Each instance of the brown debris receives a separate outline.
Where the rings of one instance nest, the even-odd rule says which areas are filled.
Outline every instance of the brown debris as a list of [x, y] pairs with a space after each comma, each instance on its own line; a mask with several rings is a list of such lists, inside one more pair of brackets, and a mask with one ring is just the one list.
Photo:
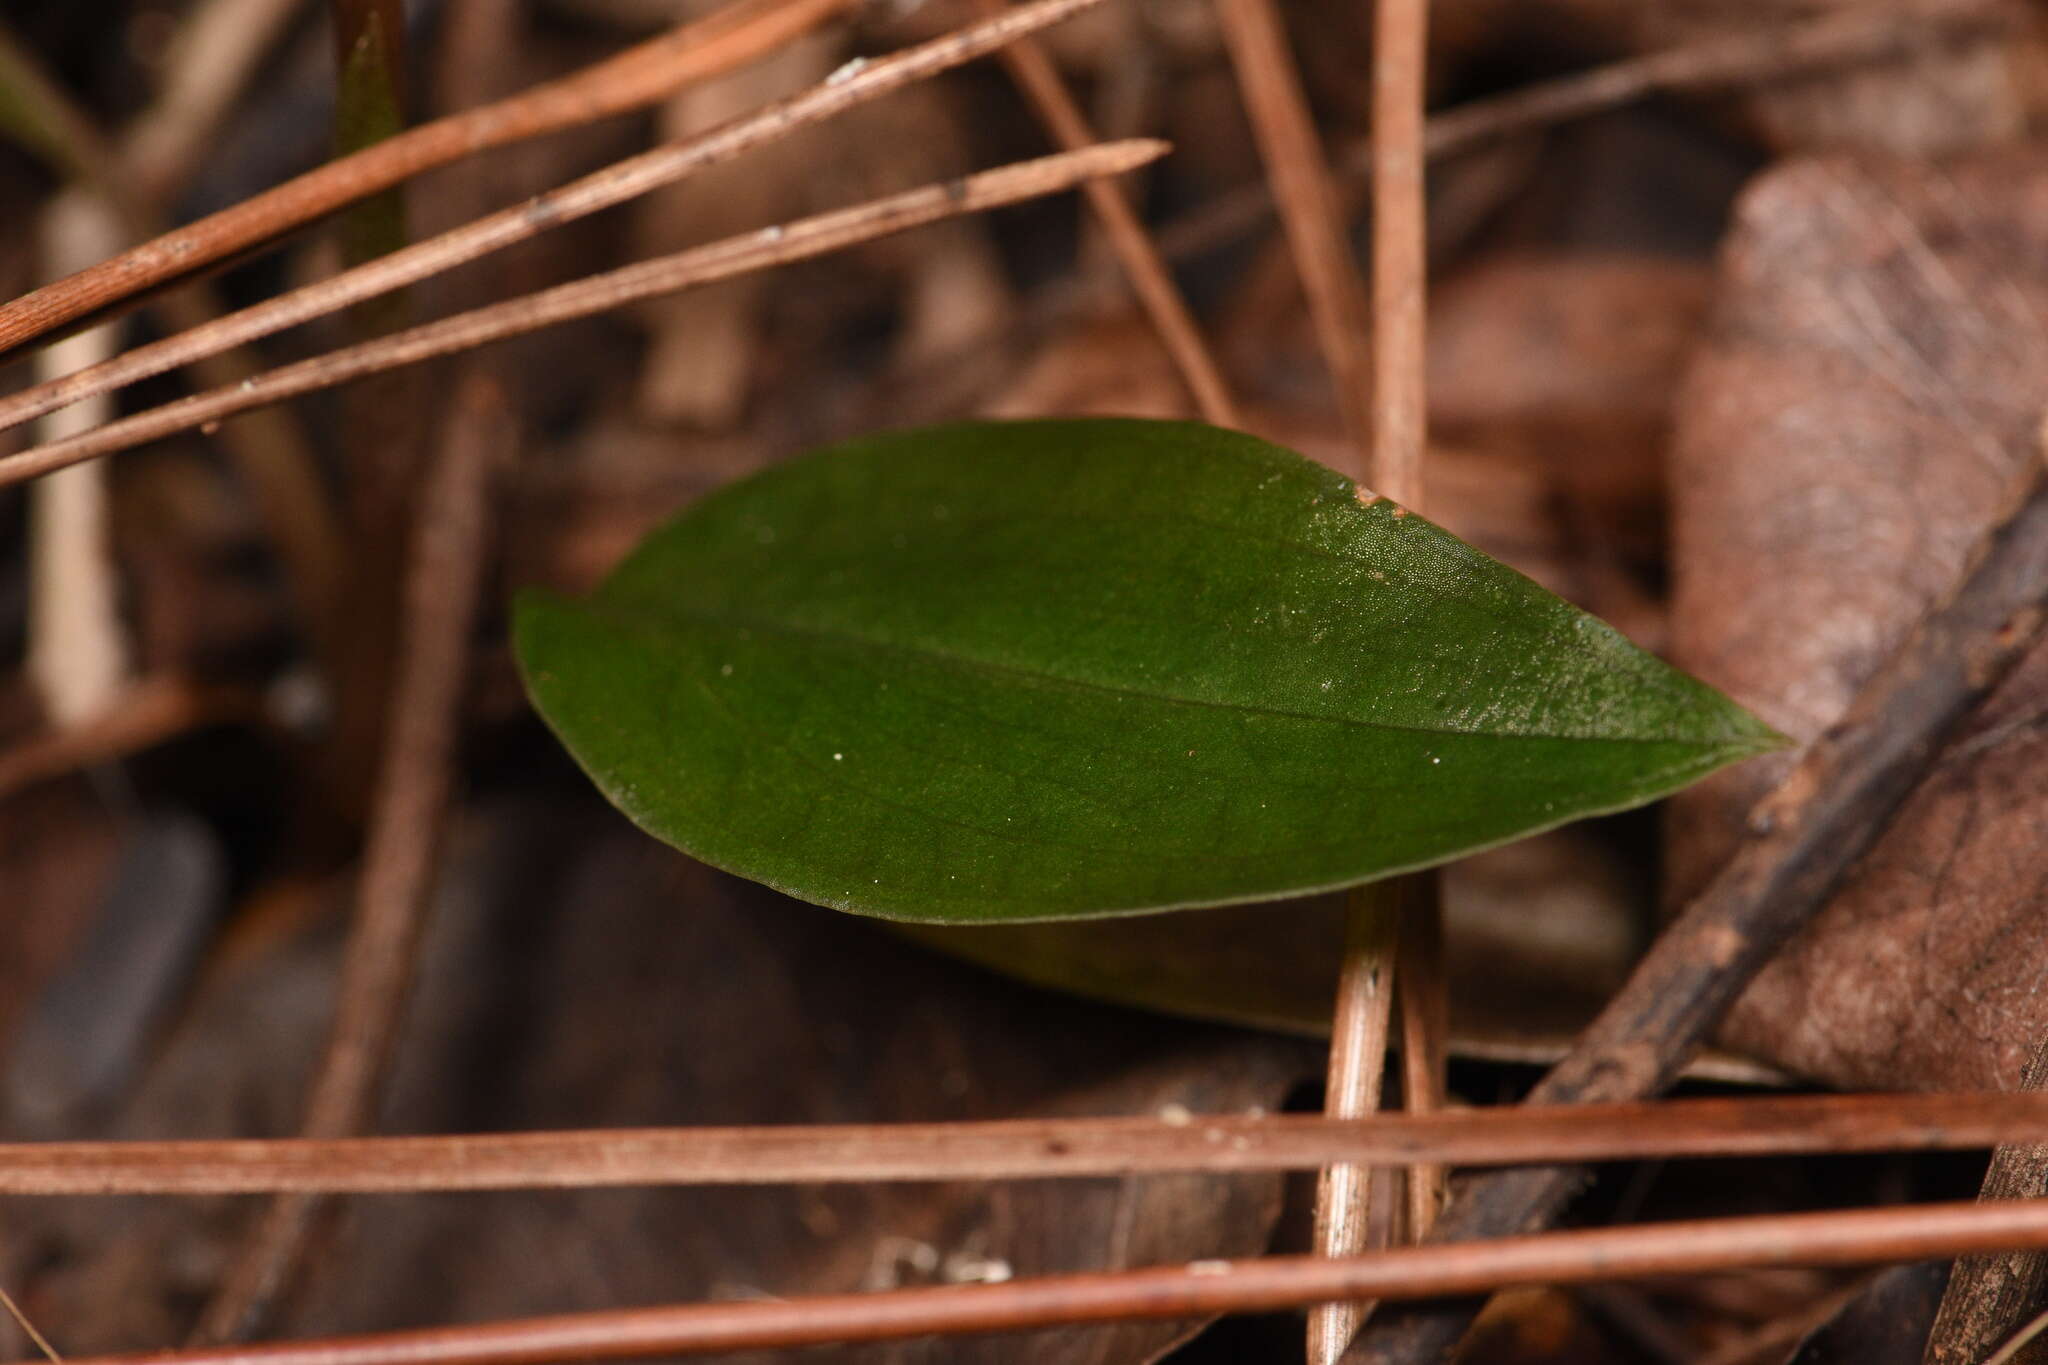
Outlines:
[[[2041, 423], [2048, 399], [2048, 255], [2024, 248], [2048, 213], [2048, 161], [2016, 153], [1928, 168], [1902, 161], [1836, 158], [1796, 163], [1767, 177], [1746, 195], [1726, 261], [1717, 315], [1682, 402], [1677, 453], [1676, 659], [1798, 739], [1816, 736], [1961, 566], [1963, 555], [2007, 499], [2012, 478], [2042, 456]], [[2048, 963], [2048, 926], [2039, 915], [2048, 809], [2048, 734], [2036, 722], [2048, 689], [2048, 652], [2028, 661], [1979, 713], [1884, 841], [1811, 932], [1766, 971], [1730, 1021], [1727, 1040], [1775, 1063], [1843, 1086], [1999, 1086], [2012, 1084], [2048, 1013], [2036, 987]], [[1750, 802], [1790, 760], [1747, 764], [1674, 802], [1671, 888], [1681, 897], [1722, 861]]]

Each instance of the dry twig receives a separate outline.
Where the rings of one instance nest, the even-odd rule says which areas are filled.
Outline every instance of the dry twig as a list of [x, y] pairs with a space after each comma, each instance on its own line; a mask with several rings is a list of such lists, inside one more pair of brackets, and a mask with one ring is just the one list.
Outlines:
[[[1661, 1092], [1769, 958], [1820, 909], [1936, 760], [1947, 737], [2043, 637], [2048, 617], [2048, 479], [2037, 457], [2015, 509], [1979, 544], [1956, 590], [1934, 609], [1862, 690], [1837, 725], [1810, 746], [1799, 764], [1750, 814], [1749, 837], [1714, 880], [1666, 930], [1577, 1045], [1530, 1094], [1532, 1105], [1638, 1099]], [[1582, 1180], [1577, 1168], [1542, 1168], [1487, 1176], [1469, 1184], [1440, 1218], [1434, 1237], [1446, 1241], [1505, 1235], [1538, 1226], [1561, 1209]], [[1452, 1346], [1468, 1319], [1461, 1309], [1444, 1307], [1373, 1325], [1344, 1358], [1352, 1365], [1433, 1360]]]
[[[1372, 168], [1373, 443], [1371, 486], [1397, 503], [1419, 512], [1424, 507], [1423, 468], [1426, 445], [1426, 325], [1427, 261], [1424, 145], [1428, 12], [1426, 0], [1376, 0], [1374, 38]], [[1392, 965], [1401, 1012], [1403, 1095], [1409, 1110], [1427, 1111], [1442, 1105], [1448, 1029], [1448, 996], [1438, 875], [1427, 871], [1404, 882], [1396, 912], [1403, 916], [1400, 944]], [[1407, 1171], [1410, 1236], [1420, 1238], [1432, 1222], [1443, 1198], [1445, 1174], [1439, 1165]]]
[[[1097, 179], [1082, 188], [1125, 274], [1205, 421], [1232, 428], [1239, 424], [1226, 382], [1165, 262], [1120, 185]], [[1007, 47], [998, 55], [1056, 144], [1072, 152], [1097, 142], [1097, 138], [1047, 53], [1039, 43], [1026, 38]], [[1003, 0], [981, 0], [984, 12], [1001, 13]]]
[[[1449, 1034], [1449, 987], [1441, 897], [1441, 877], [1425, 873], [1406, 882], [1417, 903], [1406, 907], [1395, 967], [1404, 1108], [1410, 1113], [1427, 1114], [1445, 1107]], [[1448, 1194], [1448, 1172], [1441, 1162], [1412, 1163], [1406, 1170], [1409, 1239], [1418, 1241], [1428, 1234]]]
[[139, 413], [65, 441], [38, 446], [0, 459], [0, 487], [286, 399], [650, 298], [808, 258], [922, 225], [1064, 190], [1093, 177], [1120, 174], [1166, 154], [1167, 144], [1139, 139], [1041, 158], [735, 237], [488, 306], [273, 370], [231, 388], [210, 391]]
[[[1365, 482], [1395, 502], [1419, 511], [1425, 434], [1425, 227], [1423, 129], [1427, 8], [1425, 0], [1378, 0], [1374, 7], [1371, 435]], [[1350, 1113], [1352, 1104], [1377, 1103], [1389, 1037], [1389, 996], [1402, 994], [1404, 1096], [1412, 1107], [1433, 1105], [1442, 1087], [1444, 1017], [1441, 925], [1411, 926], [1410, 919], [1441, 915], [1434, 872], [1354, 893], [1333, 1021], [1326, 1106], [1331, 1113]], [[1358, 1251], [1368, 1218], [1368, 1173], [1359, 1167], [1332, 1167], [1318, 1189], [1316, 1250], [1330, 1257]], [[1329, 1365], [1340, 1357], [1371, 1307], [1358, 1303], [1330, 1303], [1312, 1309], [1308, 1325], [1309, 1365]], [[1428, 1166], [1408, 1172], [1410, 1220], [1418, 1236], [1438, 1207], [1442, 1169]], [[1334, 208], [1336, 195], [1323, 178], [1322, 201]], [[1414, 965], [1413, 979], [1397, 978], [1404, 960]]]
[[[1924, 1357], [1928, 1365], [1969, 1365], [1986, 1359], [2041, 1311], [2044, 1288], [2048, 1288], [2048, 1259], [2037, 1253], [2008, 1253], [1995, 1256], [1965, 1258], [1955, 1265], [1945, 1288]], [[1994, 1154], [1979, 1193], [1982, 1199], [2039, 1198], [2048, 1195], [2048, 1144], [2001, 1145]], [[2037, 1046], [2022, 1076], [2021, 1089], [2028, 1092], [2048, 1091], [2048, 1041]]]
[[1341, 211], [1279, 16], [1270, 0], [1217, 0], [1217, 11], [1247, 113], [1265, 165], [1266, 175], [1301, 280], [1322, 354], [1330, 367], [1346, 432], [1361, 461], [1369, 458], [1371, 417], [1366, 345], [1369, 325], [1366, 294], [1347, 243]]
[[[1392, 1004], [1408, 879], [1355, 889], [1348, 898], [1346, 937], [1333, 1012], [1324, 1107], [1329, 1117], [1351, 1120], [1380, 1110], [1392, 1020]], [[1324, 1167], [1317, 1183], [1313, 1245], [1318, 1254], [1332, 1258], [1355, 1256], [1366, 1249], [1370, 1222], [1371, 1169], [1361, 1163], [1349, 1162]], [[1326, 1365], [1339, 1357], [1368, 1310], [1362, 1303], [1319, 1304], [1308, 1314], [1308, 1365]]]
[[2019, 1360], [2022, 1352], [2048, 1329], [2048, 1310], [2038, 1314], [2020, 1328], [1992, 1354], [1984, 1358], [1983, 1365], [2010, 1365]]

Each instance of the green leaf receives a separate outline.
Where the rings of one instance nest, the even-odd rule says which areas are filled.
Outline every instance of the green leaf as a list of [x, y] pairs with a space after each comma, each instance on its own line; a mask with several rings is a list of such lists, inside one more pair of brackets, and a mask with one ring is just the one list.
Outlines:
[[859, 440], [730, 485], [655, 532], [586, 602], [528, 593], [516, 607], [515, 644], [534, 704], [606, 794], [643, 828], [704, 861], [832, 908], [906, 920], [973, 924], [1081, 917], [1248, 901], [1347, 885], [1439, 862], [1562, 822], [1651, 800], [1781, 740], [1752, 716], [1501, 564], [1317, 464], [1249, 436], [1194, 424], [1123, 419], [964, 424]]

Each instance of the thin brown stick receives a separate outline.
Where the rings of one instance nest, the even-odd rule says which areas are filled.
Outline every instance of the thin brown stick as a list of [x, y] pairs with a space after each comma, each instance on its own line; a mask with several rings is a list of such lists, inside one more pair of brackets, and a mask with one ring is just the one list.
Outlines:
[[732, 6], [566, 77], [496, 103], [425, 124], [305, 174], [0, 307], [0, 354], [133, 297], [195, 273], [424, 172], [481, 151], [576, 126], [654, 103], [682, 86], [754, 60], [841, 11], [850, 0], [742, 0]]
[[[1425, 124], [1425, 151], [1431, 159], [1604, 112], [1661, 93], [1705, 93], [1746, 88], [1887, 59], [1946, 35], [1994, 31], [2017, 23], [2021, 12], [2012, 5], [1933, 0], [1908, 7], [1855, 7], [1805, 22], [1759, 28], [1620, 60], [1436, 113]], [[1165, 225], [1159, 233], [1160, 248], [1170, 261], [1210, 251], [1254, 228], [1274, 210], [1269, 186], [1259, 181], [1225, 194]], [[1339, 156], [1339, 169], [1346, 178], [1370, 176], [1372, 157], [1370, 140], [1360, 140]]]
[[[1422, 141], [1427, 0], [1375, 0], [1373, 82], [1371, 442], [1365, 482], [1386, 497], [1419, 511], [1425, 423], [1424, 286], [1426, 263]], [[1371, 1090], [1375, 1105], [1386, 1064], [1389, 998], [1442, 987], [1441, 926], [1423, 926], [1415, 943], [1404, 920], [1440, 914], [1433, 871], [1354, 895], [1346, 953], [1341, 964], [1327, 1086], [1331, 1106]], [[1316, 1249], [1326, 1257], [1353, 1254], [1369, 1215], [1367, 1172], [1357, 1167], [1331, 1168], [1318, 1192]], [[1409, 1100], [1428, 1102], [1442, 1083], [1417, 1079], [1442, 1072], [1443, 1031], [1409, 1033], [1406, 1025], [1431, 1019], [1437, 1008], [1433, 1001], [1418, 1001], [1420, 1008], [1403, 1010], [1403, 1090]], [[1370, 1311], [1369, 1303], [1318, 1304], [1308, 1318], [1308, 1365], [1334, 1365]], [[1407, 1173], [1410, 1213], [1437, 1207], [1440, 1168], [1418, 1168]], [[1426, 957], [1429, 947], [1438, 948], [1437, 962], [1420, 961], [1415, 981], [1396, 981], [1402, 959]]]
[[[0, 430], [66, 405], [385, 294], [679, 180], [855, 106], [988, 53], [1101, 0], [1036, 0], [1005, 14], [867, 64], [851, 64], [820, 85], [700, 135], [627, 158], [562, 187], [322, 281], [276, 297], [199, 328], [127, 352], [106, 363], [0, 400]], [[369, 151], [401, 142], [402, 134]]]
[[1346, 238], [1338, 200], [1273, 0], [1217, 0], [1216, 7], [1248, 117], [1257, 141], [1325, 361], [1330, 368], [1345, 429], [1365, 473], [1370, 446], [1371, 414], [1366, 342], [1369, 326], [1366, 293]]
[[1984, 1359], [1984, 1365], [2011, 1365], [2020, 1359], [2021, 1353], [2048, 1329], [2048, 1310], [2038, 1314], [2022, 1326], [1992, 1354]]
[[[1925, 1352], [1925, 1365], [1972, 1365], [1987, 1358], [2043, 1308], [2043, 1290], [2048, 1287], [2048, 1259], [2037, 1253], [2008, 1253], [1995, 1256], [1965, 1258], [1956, 1263], [1945, 1287]], [[2048, 1144], [2000, 1145], [1993, 1155], [1979, 1194], [1984, 1199], [2048, 1197]], [[2038, 1043], [2021, 1077], [2021, 1090], [2033, 1092], [2048, 1090], [2048, 1040]]]
[[1426, 249], [1423, 144], [1426, 55], [1427, 0], [1375, 0], [1372, 106], [1372, 442], [1371, 486], [1384, 497], [1417, 511], [1423, 506], [1422, 465], [1426, 437], [1425, 370]]
[[[1072, 188], [1089, 178], [1122, 173], [1166, 154], [1167, 143], [1139, 139], [1041, 158], [713, 243], [474, 310], [277, 369], [233, 387], [195, 395], [68, 438], [0, 458], [0, 482], [3, 486], [299, 395], [654, 297], [797, 261], [926, 224]], [[1069, 6], [1094, 0], [1052, 0]]]
[[[358, 1133], [369, 1125], [413, 975], [412, 964], [429, 903], [453, 781], [453, 762], [487, 543], [489, 469], [512, 440], [509, 416], [494, 384], [476, 377], [455, 394], [438, 457], [424, 484], [407, 565], [398, 670], [364, 860], [327, 1046], [310, 1089], [300, 1132], [308, 1138], [332, 1138]], [[231, 1339], [268, 1304], [295, 1265], [318, 1205], [313, 1195], [284, 1195], [267, 1206], [200, 1322], [198, 1340]]]
[[[1357, 887], [1348, 898], [1346, 939], [1333, 1012], [1324, 1111], [1332, 1119], [1352, 1119], [1377, 1112], [1381, 1105], [1395, 991], [1394, 971], [1403, 924], [1405, 880]], [[1371, 1168], [1353, 1161], [1323, 1167], [1317, 1185], [1313, 1244], [1318, 1255], [1335, 1258], [1356, 1256], [1366, 1249], [1370, 1218]], [[1339, 1357], [1362, 1321], [1368, 1307], [1355, 1301], [1316, 1305], [1307, 1318], [1307, 1358], [1311, 1365], [1325, 1365]]]
[[2003, 1142], [2048, 1140], [2048, 1094], [1987, 1092], [1950, 1094], [1760, 1096], [1526, 1108], [1510, 1106], [1420, 1114], [1385, 1112], [1348, 1120], [1312, 1115], [1216, 1115], [1176, 1121], [1139, 1117], [1007, 1120], [955, 1123], [663, 1128], [364, 1138], [0, 1144], [0, 1196], [408, 1193], [462, 1190], [960, 1180], [1041, 1180], [1186, 1171], [1307, 1170], [1330, 1164], [1401, 1165], [1421, 1161], [1468, 1166], [1822, 1153], [1984, 1149]]
[[[1426, 447], [1426, 310], [1427, 256], [1424, 140], [1427, 58], [1427, 0], [1377, 0], [1374, 11], [1372, 170], [1373, 443], [1372, 486], [1394, 502], [1418, 511], [1424, 506], [1423, 470]], [[1393, 964], [1401, 1006], [1403, 1101], [1411, 1111], [1425, 1112], [1441, 1106], [1447, 1053], [1448, 990], [1439, 877], [1427, 871], [1403, 882], [1401, 948]], [[1428, 1230], [1444, 1197], [1445, 1175], [1441, 1166], [1418, 1166], [1406, 1172], [1410, 1237], [1419, 1238]]]
[[56, 1365], [61, 1365], [62, 1358], [54, 1347], [23, 1311], [15, 1300], [4, 1288], [0, 1288], [0, 1306], [45, 1359]]
[[[1449, 987], [1445, 950], [1440, 878], [1425, 874], [1405, 883], [1417, 901], [1404, 920], [1396, 963], [1396, 999], [1402, 1043], [1400, 1056], [1404, 1107], [1410, 1114], [1427, 1114], [1442, 1110], [1446, 1101], [1446, 1074], [1449, 1045]], [[1411, 1164], [1406, 1171], [1409, 1239], [1420, 1240], [1430, 1232], [1448, 1194], [1448, 1170], [1440, 1161]]]
[[1193, 1318], [1228, 1312], [1276, 1311], [1334, 1298], [1405, 1298], [1476, 1294], [1513, 1285], [1593, 1283], [1759, 1267], [1856, 1265], [1944, 1257], [1993, 1247], [2048, 1246], [2048, 1203], [2024, 1201], [2006, 1204], [1939, 1204], [1588, 1229], [1462, 1245], [1410, 1247], [1352, 1259], [1288, 1257], [1046, 1277], [997, 1284], [678, 1305], [220, 1349], [95, 1358], [83, 1365], [523, 1365], [569, 1360], [620, 1359], [1025, 1330], [1098, 1322]]
[[[1816, 915], [1939, 757], [1946, 738], [2043, 637], [2048, 615], [2048, 479], [2037, 456], [2015, 509], [1977, 546], [1956, 588], [1923, 621], [1859, 693], [1838, 724], [1809, 747], [1797, 767], [1750, 812], [1747, 837], [1712, 883], [1673, 921], [1570, 1053], [1530, 1093], [1533, 1105], [1646, 1098], [1667, 1088], [1716, 1023], [1776, 951]], [[1470, 1183], [1446, 1210], [1433, 1235], [1445, 1242], [1526, 1231], [1555, 1216], [1581, 1182], [1579, 1168], [1541, 1168], [1483, 1177]], [[1350, 1365], [1434, 1360], [1452, 1347], [1469, 1319], [1466, 1311], [1446, 1306], [1374, 1324], [1345, 1356]]]
[[[1119, 263], [1204, 420], [1217, 426], [1237, 427], [1236, 409], [1224, 378], [1166, 264], [1120, 185], [1106, 179], [1087, 182], [1082, 189]], [[998, 56], [1056, 145], [1073, 152], [1099, 140], [1041, 44], [1026, 38], [1007, 47]], [[1001, 13], [1004, 0], [980, 0], [985, 13]]]
[[[1376, 484], [1365, 290], [1351, 253], [1341, 208], [1278, 14], [1271, 0], [1217, 0], [1216, 8], [1244, 103], [1303, 291], [1363, 483]], [[1367, 1102], [1377, 1107], [1385, 1062], [1396, 932], [1393, 908], [1400, 890], [1381, 886], [1353, 891], [1345, 958], [1341, 967], [1328, 1074], [1326, 1110], [1333, 1114], [1354, 1113]], [[1368, 1171], [1343, 1164], [1326, 1169], [1317, 1187], [1316, 1249], [1325, 1256], [1348, 1255], [1361, 1248], [1370, 1219]], [[1355, 1304], [1330, 1303], [1312, 1310], [1307, 1327], [1309, 1365], [1329, 1365], [1354, 1331], [1363, 1309]]]

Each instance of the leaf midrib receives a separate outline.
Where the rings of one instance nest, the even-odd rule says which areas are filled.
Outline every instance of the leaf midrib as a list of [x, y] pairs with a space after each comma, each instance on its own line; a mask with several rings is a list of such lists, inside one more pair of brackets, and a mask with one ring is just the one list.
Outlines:
[[1717, 740], [1631, 735], [1591, 735], [1455, 729], [1369, 720], [1339, 715], [1324, 715], [1271, 706], [1184, 696], [1086, 679], [910, 643], [877, 639], [847, 631], [677, 605], [662, 607], [658, 613], [637, 611], [603, 599], [602, 593], [585, 604], [637, 633], [654, 633], [654, 621], [673, 621], [735, 631], [756, 630], [773, 635], [811, 639], [842, 646], [907, 656], [939, 666], [1027, 680], [1040, 684], [1201, 709], [1313, 722], [1358, 729], [1470, 739], [1570, 741], [1574, 743], [1687, 745], [1698, 749], [1765, 752], [1773, 747], [1762, 740], [1746, 741], [1736, 738]]

